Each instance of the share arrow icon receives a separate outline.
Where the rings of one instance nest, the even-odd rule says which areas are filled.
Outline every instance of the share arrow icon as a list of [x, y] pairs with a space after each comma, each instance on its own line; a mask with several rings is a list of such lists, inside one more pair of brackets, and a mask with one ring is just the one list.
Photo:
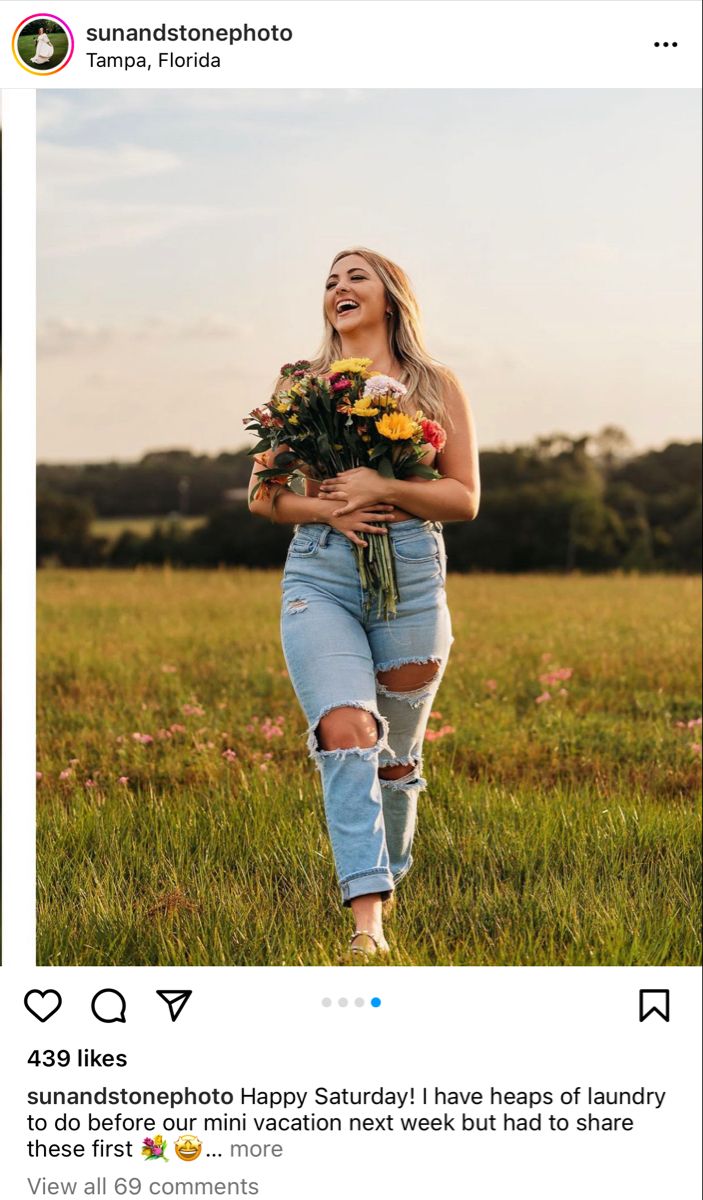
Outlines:
[[176, 1021], [192, 994], [192, 990], [157, 990], [157, 995], [161, 997], [168, 1006], [172, 1022]]

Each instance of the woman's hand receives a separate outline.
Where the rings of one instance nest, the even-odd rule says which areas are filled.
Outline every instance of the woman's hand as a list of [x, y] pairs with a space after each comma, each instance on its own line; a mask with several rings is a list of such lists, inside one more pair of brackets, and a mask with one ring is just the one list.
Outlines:
[[386, 503], [386, 498], [388, 481], [375, 470], [367, 467], [358, 467], [343, 471], [333, 478], [322, 481], [320, 485], [320, 495], [337, 502], [340, 506], [334, 510], [335, 516], [343, 516], [363, 508]]
[[353, 544], [364, 547], [368, 543], [360, 535], [372, 533], [387, 533], [387, 527], [384, 521], [393, 520], [397, 511], [392, 504], [383, 503], [371, 505], [340, 516], [335, 514], [335, 503], [327, 500], [321, 508], [319, 519], [345, 535]]

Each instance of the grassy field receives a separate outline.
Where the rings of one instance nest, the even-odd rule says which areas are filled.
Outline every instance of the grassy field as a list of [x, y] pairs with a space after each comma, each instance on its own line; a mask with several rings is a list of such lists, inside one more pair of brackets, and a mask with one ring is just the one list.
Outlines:
[[[122, 533], [128, 530], [142, 537], [148, 537], [157, 526], [166, 527], [173, 523], [174, 518], [137, 516], [133, 517], [95, 518], [91, 524], [91, 533], [95, 536], [106, 537], [110, 543], [115, 542]], [[189, 532], [205, 523], [207, 518], [200, 516], [175, 518], [181, 530]]]
[[[304, 749], [305, 723], [285, 672], [278, 636], [279, 575], [271, 572], [224, 571], [181, 573], [167, 569], [129, 573], [46, 571], [39, 575], [38, 962], [42, 964], [324, 964], [342, 962], [351, 916], [338, 902], [317, 774]], [[456, 639], [425, 752], [429, 790], [422, 795], [415, 865], [388, 926], [393, 964], [677, 964], [699, 962], [699, 882], [700, 675], [697, 655], [701, 584], [692, 578], [449, 576], [448, 591]], [[540, 677], [558, 668], [568, 677], [545, 683]]]
[[49, 38], [54, 48], [54, 53], [44, 67], [30, 62], [36, 51], [36, 35], [26, 35], [18, 39], [17, 49], [20, 58], [34, 70], [43, 70], [52, 71], [64, 60], [68, 51], [68, 36], [62, 32], [49, 32]]

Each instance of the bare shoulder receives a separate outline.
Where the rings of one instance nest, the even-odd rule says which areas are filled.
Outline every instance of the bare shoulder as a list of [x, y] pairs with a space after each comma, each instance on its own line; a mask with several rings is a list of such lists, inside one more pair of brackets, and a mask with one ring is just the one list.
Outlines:
[[441, 375], [444, 381], [443, 396], [445, 416], [446, 443], [439, 457], [438, 465], [442, 474], [457, 478], [471, 487], [476, 487], [478, 478], [478, 454], [475, 427], [469, 399], [464, 388], [455, 373], [447, 367], [441, 367]]

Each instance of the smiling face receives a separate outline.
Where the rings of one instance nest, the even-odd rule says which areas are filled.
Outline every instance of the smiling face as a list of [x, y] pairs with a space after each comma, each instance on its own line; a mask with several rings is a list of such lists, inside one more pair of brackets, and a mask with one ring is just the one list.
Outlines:
[[325, 311], [327, 318], [336, 330], [343, 335], [388, 325], [386, 314], [389, 308], [384, 283], [366, 260], [358, 255], [349, 255], [337, 260], [333, 265], [325, 285]]
[[195, 1134], [187, 1134], [180, 1137], [175, 1143], [175, 1151], [178, 1157], [183, 1161], [193, 1161], [200, 1155], [202, 1147], [200, 1140]]

